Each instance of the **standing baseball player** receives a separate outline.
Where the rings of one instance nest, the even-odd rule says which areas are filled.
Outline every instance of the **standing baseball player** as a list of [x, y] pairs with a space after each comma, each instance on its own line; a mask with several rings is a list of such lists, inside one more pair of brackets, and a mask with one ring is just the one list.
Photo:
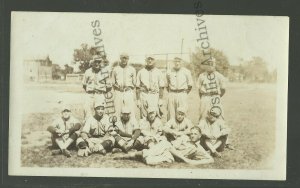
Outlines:
[[218, 153], [223, 151], [226, 145], [226, 141], [229, 133], [229, 129], [225, 124], [224, 120], [220, 117], [221, 113], [221, 112], [220, 108], [216, 107], [212, 108], [208, 114], [205, 119], [201, 119], [198, 126], [200, 128], [202, 135], [200, 140], [200, 144], [202, 145], [204, 149], [209, 150], [213, 156], [217, 157], [221, 157], [221, 155], [222, 154]]
[[78, 156], [87, 156], [92, 153], [99, 153], [103, 155], [105, 155], [107, 151], [107, 150], [111, 150], [114, 145], [115, 141], [114, 137], [109, 132], [114, 130], [110, 129], [111, 126], [111, 122], [109, 120], [109, 116], [106, 114], [104, 114], [105, 108], [105, 103], [103, 99], [98, 99], [95, 101], [94, 108], [94, 112], [95, 110], [94, 116], [90, 116], [86, 121], [81, 131], [80, 137], [77, 140], [76, 144], [78, 147]]
[[164, 133], [168, 140], [169, 141], [171, 142], [184, 135], [187, 135], [192, 127], [194, 126], [191, 121], [187, 118], [185, 117], [186, 115], [186, 109], [182, 107], [178, 107], [180, 108], [177, 108], [176, 117], [173, 118], [168, 121], [163, 128]]
[[201, 73], [199, 76], [197, 83], [199, 91], [200, 101], [200, 115], [199, 119], [205, 118], [207, 114], [211, 109], [212, 107], [217, 106], [221, 109], [221, 117], [224, 117], [223, 113], [223, 109], [221, 103], [221, 98], [225, 93], [225, 77], [217, 71], [215, 69], [216, 61], [213, 57], [209, 65], [203, 65], [205, 72]]
[[105, 62], [101, 56], [95, 55], [91, 61], [92, 67], [86, 70], [83, 78], [82, 83], [84, 89], [87, 94], [85, 99], [84, 108], [84, 115], [85, 121], [88, 117], [93, 115], [93, 107], [96, 100], [105, 100], [105, 94], [110, 91], [111, 91], [112, 88], [110, 76], [111, 73], [108, 66], [104, 66]]
[[159, 106], [162, 106], [163, 102], [162, 100], [163, 96], [164, 83], [163, 78], [162, 72], [157, 68], [155, 66], [154, 57], [152, 56], [146, 56], [146, 66], [138, 72], [137, 77], [136, 87], [137, 89], [137, 104], [140, 109], [140, 117], [146, 117], [147, 115], [147, 109], [150, 107], [154, 107], [157, 111], [160, 116], [160, 114]]
[[52, 125], [47, 128], [47, 129], [51, 134], [52, 145], [55, 147], [58, 146], [60, 150], [54, 151], [52, 153], [53, 155], [58, 154], [62, 154], [66, 156], [67, 157], [71, 157], [71, 155], [67, 148], [77, 139], [77, 135], [75, 132], [79, 130], [81, 126], [81, 125], [77, 119], [71, 115], [71, 109], [69, 105], [64, 104], [61, 113], [61, 117], [57, 118], [53, 123]]
[[167, 72], [167, 91], [169, 92], [168, 96], [168, 100], [167, 109], [168, 109], [167, 120], [174, 118], [178, 107], [182, 107], [186, 109], [188, 109], [188, 102], [187, 100], [188, 94], [191, 90], [192, 89], [193, 81], [190, 71], [184, 67], [182, 67], [182, 59], [177, 57], [175, 57], [173, 63], [174, 61], [174, 66], [171, 70]]
[[131, 112], [131, 117], [135, 116], [135, 109], [134, 92], [136, 81], [136, 70], [132, 66], [128, 65], [129, 56], [124, 53], [120, 55], [120, 61], [119, 65], [114, 68], [112, 72], [112, 81], [113, 87], [115, 91], [115, 99], [114, 99], [116, 114], [117, 117], [120, 117], [122, 107], [125, 106], [129, 108]]

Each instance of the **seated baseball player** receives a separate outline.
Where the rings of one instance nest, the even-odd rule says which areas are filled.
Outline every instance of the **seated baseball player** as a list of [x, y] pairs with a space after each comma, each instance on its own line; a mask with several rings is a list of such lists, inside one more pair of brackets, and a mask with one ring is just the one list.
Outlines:
[[187, 135], [189, 133], [190, 129], [190, 128], [194, 126], [191, 121], [187, 118], [185, 116], [186, 111], [185, 108], [181, 107], [178, 107], [176, 113], [175, 118], [170, 119], [165, 125], [163, 128], [163, 131], [168, 140], [169, 141], [171, 142], [179, 137], [183, 135]]
[[213, 107], [208, 113], [207, 117], [203, 119], [201, 119], [198, 126], [201, 130], [202, 135], [200, 140], [200, 144], [202, 145], [205, 150], [209, 150], [210, 151], [212, 156], [217, 157], [221, 157], [220, 151], [221, 153], [224, 149], [229, 132], [230, 132], [223, 119], [221, 117], [220, 119], [221, 112], [220, 108], [216, 107]]
[[[141, 133], [138, 123], [134, 116], [131, 116], [131, 109], [127, 107], [122, 107], [120, 121], [116, 121], [117, 135], [115, 135], [115, 139], [117, 147], [121, 149], [122, 151], [127, 152], [131, 149], [140, 149], [141, 143], [137, 140]], [[113, 148], [113, 153], [117, 152], [117, 148]]]
[[81, 125], [77, 119], [71, 115], [71, 110], [70, 106], [65, 104], [66, 105], [63, 105], [61, 113], [61, 117], [57, 118], [53, 123], [52, 125], [47, 128], [47, 129], [51, 134], [52, 145], [53, 147], [57, 147], [60, 149], [58, 150], [51, 151], [53, 155], [58, 154], [62, 154], [66, 156], [67, 157], [71, 157], [71, 155], [67, 148], [77, 139], [77, 135], [75, 132], [79, 130], [81, 126]]
[[90, 116], [86, 121], [81, 131], [80, 137], [78, 138], [76, 143], [78, 148], [78, 156], [87, 156], [92, 153], [99, 153], [103, 155], [105, 155], [107, 151], [107, 150], [111, 150], [115, 142], [115, 141], [114, 137], [110, 135], [109, 131], [111, 126], [110, 125], [109, 116], [106, 114], [104, 114], [105, 107], [104, 109], [105, 104], [104, 100], [100, 99], [96, 101], [95, 100], [94, 109], [95, 112], [94, 116]]
[[139, 138], [138, 136], [137, 142], [140, 144], [142, 144], [144, 149], [148, 149], [152, 147], [154, 145], [163, 140], [166, 140], [166, 138], [163, 134], [162, 127], [163, 129], [163, 125], [160, 118], [158, 117], [157, 112], [157, 108], [153, 107], [149, 107], [147, 110], [147, 116], [141, 119], [139, 123], [140, 128], [141, 132], [141, 136]]
[[170, 148], [170, 151], [173, 155], [175, 159], [180, 159], [178, 160], [183, 161], [189, 164], [195, 165], [213, 163], [214, 159], [211, 157], [209, 153], [205, 151], [205, 149], [200, 145], [201, 131], [199, 127], [192, 127], [190, 130], [189, 136], [185, 135], [183, 135], [171, 143], [173, 147]]

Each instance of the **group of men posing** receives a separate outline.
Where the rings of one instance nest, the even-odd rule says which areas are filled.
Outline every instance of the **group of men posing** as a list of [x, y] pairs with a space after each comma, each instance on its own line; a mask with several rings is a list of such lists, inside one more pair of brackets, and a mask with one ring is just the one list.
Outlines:
[[[84, 157], [96, 153], [104, 155], [108, 152], [121, 152], [125, 154], [120, 158], [140, 158], [147, 164], [158, 164], [178, 160], [193, 164], [206, 164], [214, 161], [213, 157], [220, 157], [225, 147], [229, 130], [225, 124], [220, 98], [217, 105], [211, 101], [216, 101], [216, 97], [221, 97], [225, 92], [224, 77], [215, 70], [215, 59], [211, 58], [211, 63], [203, 66], [205, 72], [200, 74], [197, 83], [200, 99], [199, 125], [195, 125], [187, 118], [188, 104], [188, 95], [193, 85], [193, 80], [190, 71], [182, 66], [182, 61], [179, 57], [174, 58], [173, 67], [166, 73], [165, 78], [161, 71], [155, 67], [155, 60], [153, 56], [146, 56], [146, 66], [136, 74], [136, 70], [128, 64], [129, 56], [121, 53], [118, 65], [111, 69], [106, 60], [99, 56], [95, 56], [91, 62], [91, 67], [85, 73], [83, 80], [83, 87], [86, 93], [84, 109], [84, 123], [82, 124], [72, 115], [70, 106], [66, 104], [62, 107], [61, 115], [48, 129], [51, 134], [53, 146], [58, 146], [59, 150], [54, 150], [52, 154], [62, 154], [71, 158], [68, 148], [73, 142], [78, 149], [78, 156]], [[161, 121], [163, 104], [163, 96], [165, 87], [167, 91], [167, 120], [165, 124]], [[113, 92], [114, 112], [109, 111], [107, 101], [108, 92], [111, 99]], [[140, 120], [136, 120], [136, 104], [140, 110]]]

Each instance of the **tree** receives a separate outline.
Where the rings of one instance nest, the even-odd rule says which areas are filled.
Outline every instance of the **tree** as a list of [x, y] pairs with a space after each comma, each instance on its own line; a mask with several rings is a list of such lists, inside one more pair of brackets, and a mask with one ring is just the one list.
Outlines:
[[269, 81], [270, 79], [270, 74], [269, 74], [266, 62], [260, 57], [251, 57], [253, 58], [249, 61], [245, 62], [243, 66], [243, 70], [245, 77], [246, 80], [253, 82], [262, 82]]
[[[229, 67], [229, 64], [227, 56], [221, 51], [213, 48], [210, 48], [211, 56], [215, 58], [216, 60], [216, 70], [223, 74], [223, 75], [227, 76], [227, 72]], [[191, 61], [192, 61], [193, 66], [196, 78], [200, 73], [204, 72], [203, 68], [201, 64], [203, 62], [209, 58], [209, 56], [208, 55], [204, 56], [203, 51], [201, 48], [197, 47], [195, 53], [192, 53]]]
[[89, 47], [88, 44], [83, 43], [82, 45], [81, 43], [81, 48], [77, 49], [74, 49], [73, 58], [75, 64], [77, 64], [79, 61], [79, 68], [81, 72], [81, 73], [86, 72], [84, 71], [90, 67], [90, 59], [91, 61], [93, 56], [96, 52], [96, 51], [94, 47]]
[[67, 64], [65, 64], [64, 67], [64, 72], [65, 76], [67, 74], [72, 74], [73, 72], [73, 67], [72, 67]]

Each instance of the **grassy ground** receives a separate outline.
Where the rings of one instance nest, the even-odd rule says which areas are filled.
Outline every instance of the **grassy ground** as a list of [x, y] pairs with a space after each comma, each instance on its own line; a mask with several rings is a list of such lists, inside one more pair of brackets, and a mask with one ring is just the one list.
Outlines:
[[[182, 163], [165, 164], [154, 166], [148, 166], [139, 161], [123, 160], [114, 160], [111, 158], [122, 154], [109, 154], [102, 156], [95, 154], [85, 158], [76, 157], [76, 150], [71, 150], [72, 158], [66, 158], [63, 156], [51, 156], [51, 150], [47, 147], [51, 145], [50, 134], [45, 130], [57, 115], [57, 102], [63, 99], [72, 104], [73, 112], [78, 119], [82, 120], [83, 111], [81, 105], [84, 94], [81, 89], [80, 85], [71, 84], [67, 85], [63, 84], [46, 84], [42, 85], [38, 84], [27, 86], [24, 95], [23, 104], [26, 108], [23, 117], [22, 133], [21, 156], [21, 160], [22, 166], [31, 167], [35, 166], [44, 167], [104, 167], [127, 168], [197, 168], [232, 169], [264, 169], [270, 167], [268, 162], [273, 153], [275, 146], [275, 124], [276, 102], [276, 86], [273, 84], [245, 84], [229, 83], [227, 92], [223, 98], [223, 103], [225, 111], [225, 118], [228, 125], [231, 129], [230, 140], [231, 144], [235, 146], [236, 150], [225, 150], [222, 154], [222, 158], [215, 160], [215, 163], [206, 165], [192, 166]], [[189, 104], [194, 104], [189, 107], [188, 117], [196, 124], [198, 117], [199, 99], [195, 89], [189, 94]], [[164, 117], [162, 121], [166, 121]]]

